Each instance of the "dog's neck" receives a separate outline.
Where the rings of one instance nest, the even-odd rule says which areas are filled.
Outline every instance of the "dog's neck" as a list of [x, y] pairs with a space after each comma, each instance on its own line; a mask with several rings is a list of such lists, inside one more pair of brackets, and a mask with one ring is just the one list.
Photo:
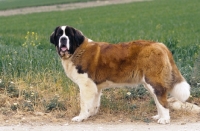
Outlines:
[[89, 39], [86, 37], [85, 36], [84, 40], [76, 50], [74, 53], [75, 55], [75, 52], [81, 48], [84, 48], [82, 49], [86, 48], [89, 43], [93, 41]]

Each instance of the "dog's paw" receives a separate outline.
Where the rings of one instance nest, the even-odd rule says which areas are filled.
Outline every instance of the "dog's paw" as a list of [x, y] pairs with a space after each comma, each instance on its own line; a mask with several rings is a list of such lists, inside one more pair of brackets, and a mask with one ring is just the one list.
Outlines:
[[155, 120], [157, 120], [161, 117], [158, 115], [154, 115], [156, 116], [152, 116], [152, 118]]
[[170, 118], [160, 118], [160, 120], [159, 118], [157, 122], [160, 124], [169, 124], [170, 122]]
[[80, 122], [84, 120], [84, 118], [80, 116], [77, 116], [71, 119], [73, 120], [71, 121], [76, 122]]

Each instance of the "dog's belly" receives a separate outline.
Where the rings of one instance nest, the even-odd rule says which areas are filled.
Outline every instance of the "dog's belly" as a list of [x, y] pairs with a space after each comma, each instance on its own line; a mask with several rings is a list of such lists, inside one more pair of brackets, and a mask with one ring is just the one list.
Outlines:
[[[83, 74], [78, 73], [77, 68], [76, 70], [76, 66], [74, 66], [73, 62], [70, 61], [72, 60], [62, 60], [62, 64], [66, 74], [68, 78], [69, 78], [75, 83], [79, 85], [83, 84], [83, 82], [89, 81], [95, 83], [95, 81], [93, 79], [89, 78], [87, 73], [83, 73]], [[97, 84], [98, 89], [110, 88], [117, 87], [134, 87], [141, 83], [140, 79], [139, 82], [137, 79], [137, 82], [133, 80], [132, 82], [127, 82], [129, 83], [123, 82], [121, 82], [119, 83], [108, 80], [105, 81], [99, 84]]]
[[137, 86], [139, 84], [141, 84], [141, 82], [135, 83], [117, 83], [110, 81], [106, 80], [108, 81], [106, 81], [102, 83], [97, 85], [98, 88], [101, 89], [108, 88], [121, 87], [128, 87], [133, 88]]

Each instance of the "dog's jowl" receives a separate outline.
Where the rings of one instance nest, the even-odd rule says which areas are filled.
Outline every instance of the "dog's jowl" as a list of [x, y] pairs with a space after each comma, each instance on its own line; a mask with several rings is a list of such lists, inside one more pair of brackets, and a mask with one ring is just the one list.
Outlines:
[[170, 122], [170, 118], [167, 99], [168, 93], [183, 102], [187, 100], [190, 95], [190, 86], [183, 77], [175, 64], [171, 53], [164, 44], [150, 41], [142, 40], [126, 42], [115, 44], [111, 44], [104, 42], [96, 42], [91, 40], [84, 36], [82, 32], [70, 26], [58, 26], [50, 36], [50, 42], [55, 45], [57, 52], [61, 59], [63, 67], [67, 76], [75, 83], [79, 86], [80, 90], [81, 106], [80, 114], [72, 119], [72, 121], [81, 121], [91, 116], [95, 115], [98, 111], [100, 104], [101, 91], [105, 88], [130, 86], [131, 87], [138, 84], [143, 84], [146, 89], [150, 92], [156, 104], [158, 114], [152, 117], [158, 120], [158, 123], [165, 124]]

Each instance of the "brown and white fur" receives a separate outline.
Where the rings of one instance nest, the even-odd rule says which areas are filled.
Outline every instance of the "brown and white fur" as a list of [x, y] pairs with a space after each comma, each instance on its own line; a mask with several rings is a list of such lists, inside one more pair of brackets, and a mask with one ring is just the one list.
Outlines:
[[158, 123], [165, 124], [170, 122], [170, 118], [167, 99], [168, 92], [182, 102], [186, 101], [190, 95], [190, 87], [179, 71], [174, 61], [171, 53], [164, 44], [150, 41], [142, 40], [127, 42], [116, 44], [111, 44], [104, 42], [94, 42], [83, 35], [81, 31], [69, 26], [58, 26], [50, 37], [50, 42], [54, 44], [61, 59], [63, 67], [67, 76], [75, 83], [79, 86], [80, 90], [81, 106], [80, 114], [71, 120], [79, 122], [86, 119], [91, 116], [95, 115], [98, 111], [100, 104], [101, 91], [105, 88], [130, 86], [131, 87], [138, 84], [143, 84], [146, 89], [150, 92], [155, 101], [158, 113], [155, 117], [154, 115], [153, 118], [158, 120]]

